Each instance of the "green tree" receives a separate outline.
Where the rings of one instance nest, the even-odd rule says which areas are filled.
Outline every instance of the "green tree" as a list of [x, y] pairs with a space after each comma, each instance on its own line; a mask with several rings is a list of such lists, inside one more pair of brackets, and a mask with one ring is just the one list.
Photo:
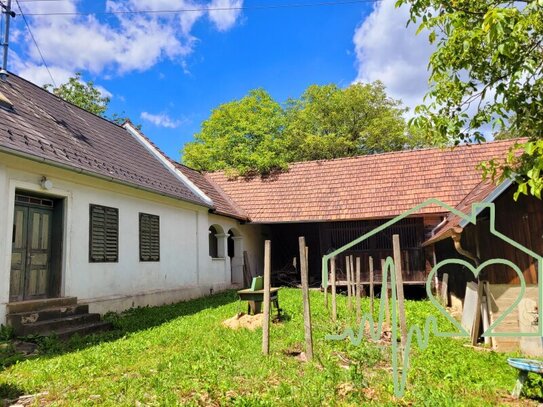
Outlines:
[[62, 84], [58, 87], [54, 87], [50, 84], [45, 85], [44, 88], [50, 91], [57, 96], [85, 110], [97, 115], [104, 117], [107, 110], [110, 98], [102, 95], [102, 93], [97, 89], [92, 81], [84, 82], [81, 77], [81, 73], [76, 73], [74, 77], [70, 77], [67, 82]]
[[381, 82], [364, 84], [355, 84], [343, 89], [334, 84], [324, 86], [312, 85], [302, 95], [299, 99], [289, 99], [286, 104], [287, 125], [284, 136], [290, 146], [288, 150], [290, 154], [289, 161], [299, 161], [324, 159], [369, 154], [412, 148], [421, 144], [421, 140], [414, 137], [408, 133], [405, 120], [403, 116], [407, 109], [403, 107], [401, 102], [388, 97]]
[[183, 161], [189, 166], [208, 171], [227, 169], [233, 173], [246, 174], [253, 172], [265, 173], [277, 169], [285, 168], [289, 162], [350, 156], [411, 148], [425, 144], [423, 139], [408, 132], [403, 114], [407, 110], [401, 106], [401, 102], [388, 97], [381, 82], [370, 84], [356, 84], [343, 89], [335, 85], [310, 86], [299, 99], [289, 99], [283, 107], [262, 89], [254, 90], [240, 100], [227, 103], [216, 108], [202, 126], [201, 132], [195, 135], [195, 141], [186, 144], [183, 151]]
[[195, 141], [187, 143], [183, 150], [183, 162], [193, 168], [210, 171], [225, 169], [229, 169], [240, 174], [247, 174], [253, 171], [265, 173], [277, 168], [284, 168], [286, 164], [284, 151], [285, 147], [281, 136], [285, 117], [282, 107], [264, 89], [255, 89], [242, 99], [226, 103], [213, 110], [211, 116], [203, 122], [201, 131], [194, 136]]
[[429, 61], [431, 86], [427, 96], [428, 103], [416, 108], [417, 117], [413, 119], [412, 124], [422, 129], [435, 140], [457, 144], [466, 141], [485, 141], [484, 131], [489, 129], [503, 137], [514, 135], [521, 137], [529, 137], [529, 141], [522, 146], [521, 155], [517, 151], [519, 146], [515, 146], [505, 160], [497, 158], [483, 165], [486, 173], [501, 179], [514, 175], [519, 185], [518, 193], [528, 193], [541, 198], [543, 158], [543, 0], [510, 1], [496, 0], [398, 0], [396, 4], [410, 6], [410, 23], [419, 24], [419, 32], [425, 31], [436, 48]]

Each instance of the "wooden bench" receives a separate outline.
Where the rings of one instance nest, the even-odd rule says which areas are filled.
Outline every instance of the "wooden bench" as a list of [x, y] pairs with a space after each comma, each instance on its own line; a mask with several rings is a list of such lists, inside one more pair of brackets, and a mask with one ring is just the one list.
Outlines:
[[519, 397], [523, 386], [529, 372], [532, 372], [538, 374], [543, 375], [543, 361], [532, 360], [528, 359], [520, 358], [508, 358], [507, 362], [511, 366], [519, 370], [519, 373], [516, 384], [512, 392], [512, 397], [517, 398]]
[[[261, 306], [264, 298], [263, 281], [263, 276], [254, 277], [250, 288], [237, 291], [237, 293], [241, 301], [248, 301], [248, 313], [253, 315], [257, 314], [261, 312]], [[278, 295], [280, 288], [270, 288], [270, 302], [273, 304], [277, 311], [277, 317], [280, 318], [281, 314], [281, 309], [279, 308]]]

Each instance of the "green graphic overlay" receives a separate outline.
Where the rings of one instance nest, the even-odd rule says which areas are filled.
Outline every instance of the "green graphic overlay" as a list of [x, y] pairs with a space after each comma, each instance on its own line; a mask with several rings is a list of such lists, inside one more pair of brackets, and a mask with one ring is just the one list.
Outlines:
[[[341, 335], [326, 335], [327, 340], [342, 340], [349, 339], [353, 345], [359, 346], [364, 338], [364, 327], [369, 323], [369, 338], [376, 342], [380, 339], [385, 315], [385, 283], [390, 275], [391, 296], [392, 359], [394, 390], [394, 395], [401, 398], [404, 394], [409, 370], [409, 357], [414, 336], [421, 351], [428, 347], [431, 332], [437, 337], [469, 337], [469, 333], [451, 316], [437, 300], [431, 292], [431, 281], [441, 267], [452, 264], [456, 264], [470, 270], [476, 279], [485, 267], [498, 264], [507, 266], [514, 270], [519, 278], [521, 290], [518, 297], [487, 330], [483, 333], [483, 337], [503, 337], [507, 336], [522, 337], [543, 337], [543, 287], [541, 283], [543, 276], [543, 258], [515, 241], [495, 230], [495, 208], [493, 203], [478, 203], [473, 205], [471, 214], [467, 215], [436, 199], [429, 199], [329, 254], [324, 256], [322, 260], [322, 279], [324, 288], [328, 289], [328, 264], [329, 260], [403, 219], [431, 205], [437, 205], [459, 217], [463, 220], [475, 225], [477, 214], [488, 207], [490, 214], [489, 232], [533, 258], [537, 262], [538, 300], [538, 313], [539, 327], [537, 332], [494, 332], [504, 319], [520, 302], [526, 291], [526, 284], [524, 276], [519, 267], [507, 259], [494, 259], [488, 260], [476, 267], [462, 259], [449, 259], [436, 264], [428, 275], [426, 283], [426, 291], [429, 299], [439, 313], [445, 317], [457, 330], [450, 332], [439, 332], [436, 316], [428, 316], [422, 330], [418, 325], [409, 327], [405, 348], [401, 353], [397, 342], [398, 324], [396, 286], [395, 267], [392, 257], [388, 257], [385, 262], [385, 268], [382, 272], [382, 288], [378, 319], [376, 324], [371, 313], [366, 313], [362, 316], [357, 335], [349, 326]], [[401, 367], [401, 377], [399, 372]]]

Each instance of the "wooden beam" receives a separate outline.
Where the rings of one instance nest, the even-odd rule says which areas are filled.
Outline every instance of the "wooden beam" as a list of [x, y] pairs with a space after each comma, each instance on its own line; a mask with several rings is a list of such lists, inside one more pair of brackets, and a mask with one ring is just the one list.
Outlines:
[[332, 321], [335, 323], [337, 320], [337, 313], [336, 292], [336, 273], [335, 258], [334, 256], [331, 260], [331, 292], [332, 300], [331, 298], [332, 304]]
[[369, 256], [369, 267], [370, 293], [370, 310], [372, 317], [374, 313], [374, 271], [373, 260], [372, 256]]
[[271, 270], [271, 243], [270, 239], [265, 241], [264, 262], [264, 292], [263, 305], [264, 309], [263, 322], [263, 332], [262, 351], [264, 355], [269, 355], [269, 339], [270, 317], [270, 300]]
[[306, 348], [306, 357], [308, 361], [312, 361], [313, 357], [312, 328], [311, 323], [310, 301], [309, 296], [308, 267], [308, 249], [305, 244], [305, 237], [299, 237], [299, 248], [300, 252], [301, 274], [302, 296], [303, 301], [304, 323], [304, 328]]
[[361, 272], [361, 262], [360, 257], [356, 257], [356, 285], [355, 289], [356, 293], [356, 316], [357, 324], [360, 324], [361, 320], [361, 288], [360, 284]]
[[393, 247], [394, 259], [396, 282], [396, 286], [398, 305], [398, 310], [400, 322], [401, 340], [402, 349], [404, 348], [406, 343], [407, 337], [407, 331], [405, 311], [404, 297], [403, 282], [402, 267], [401, 254], [400, 239], [398, 234], [393, 234]]
[[347, 292], [348, 298], [347, 305], [349, 310], [352, 310], [351, 286], [351, 276], [350, 261], [349, 256], [345, 256], [346, 268], [346, 272]]
[[[389, 295], [388, 290], [388, 275], [387, 278], [383, 280], [383, 284], [382, 291], [384, 291], [384, 295], [385, 317], [386, 330], [390, 329], [391, 326], [390, 321]], [[385, 268], [385, 260], [381, 258], [381, 271], [383, 276], [384, 276]]]
[[249, 288], [251, 285], [252, 280], [252, 276], [249, 259], [247, 251], [243, 251], [243, 257], [244, 261], [243, 270], [244, 288]]

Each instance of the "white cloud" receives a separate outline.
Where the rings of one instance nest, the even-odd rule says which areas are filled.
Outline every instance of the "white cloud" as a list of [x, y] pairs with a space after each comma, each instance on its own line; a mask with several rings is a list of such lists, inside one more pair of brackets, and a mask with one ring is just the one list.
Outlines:
[[158, 127], [172, 128], [176, 128], [180, 126], [183, 122], [182, 120], [175, 120], [171, 118], [165, 113], [153, 114], [144, 111], [140, 114], [141, 119], [145, 120], [153, 124]]
[[215, 25], [219, 31], [224, 31], [228, 30], [234, 26], [241, 12], [241, 8], [243, 5], [243, 0], [212, 0], [209, 6], [208, 15], [209, 13], [209, 18]]
[[[106, 0], [105, 11], [201, 9], [179, 13], [118, 14], [106, 17], [90, 16], [29, 16], [30, 23], [43, 55], [58, 83], [63, 82], [68, 71], [71, 75], [78, 71], [86, 71], [94, 75], [99, 74], [103, 77], [119, 75], [134, 71], [145, 71], [164, 60], [174, 61], [182, 67], [186, 57], [193, 52], [197, 39], [191, 34], [194, 24], [206, 14], [205, 10], [206, 6], [191, 0], [155, 0], [151, 2], [147, 0]], [[20, 55], [21, 63], [13, 70], [31, 80], [42, 84], [45, 76], [41, 58], [24, 26], [15, 26], [15, 35], [21, 37], [20, 46]], [[65, 12], [71, 13], [84, 10], [78, 7], [83, 3], [76, 0], [68, 0], [61, 2], [21, 2], [25, 14]], [[238, 13], [222, 20], [211, 20], [222, 31], [234, 26]], [[234, 4], [243, 0], [233, 0]]]
[[416, 26], [412, 24], [406, 27], [410, 10], [405, 6], [394, 8], [395, 0], [384, 0], [375, 5], [373, 12], [356, 28], [353, 40], [355, 45], [358, 70], [356, 81], [371, 82], [379, 79], [386, 85], [388, 94], [395, 98], [400, 98], [408, 107], [412, 108], [421, 103], [428, 88], [428, 76], [427, 65], [433, 48], [429, 43], [426, 33], [416, 34]]

